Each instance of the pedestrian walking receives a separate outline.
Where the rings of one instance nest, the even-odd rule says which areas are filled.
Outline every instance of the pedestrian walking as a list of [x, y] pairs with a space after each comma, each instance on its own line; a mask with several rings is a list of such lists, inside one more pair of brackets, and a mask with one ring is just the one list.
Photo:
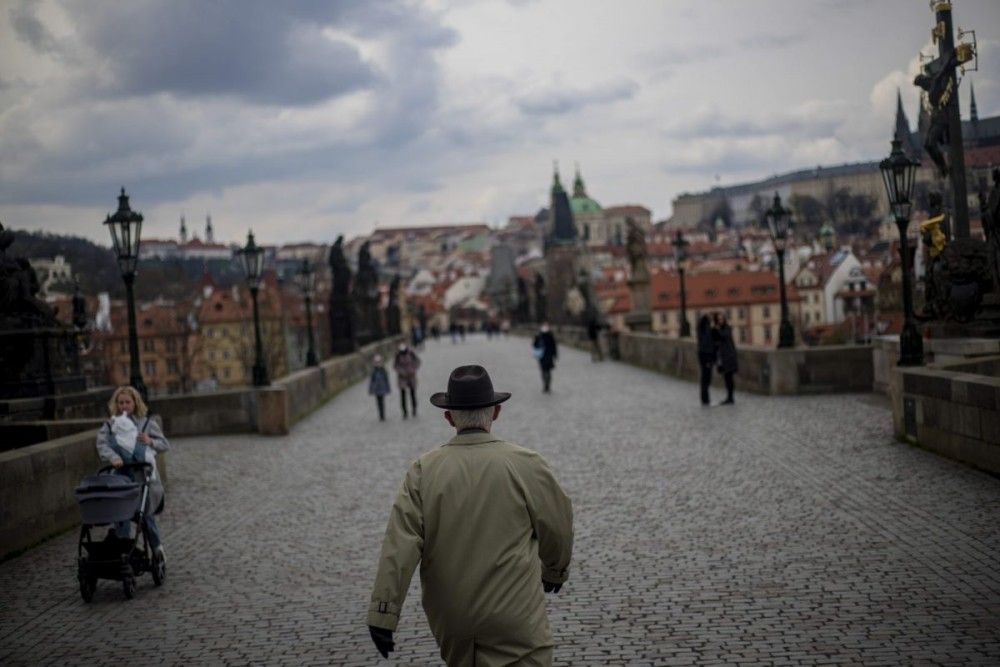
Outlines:
[[417, 417], [417, 405], [415, 395], [417, 380], [416, 375], [421, 363], [419, 358], [412, 349], [403, 342], [395, 356], [393, 367], [397, 374], [397, 383], [400, 391], [403, 420], [408, 417], [406, 398], [408, 389], [413, 416]]
[[700, 369], [700, 395], [702, 405], [710, 405], [710, 385], [718, 357], [717, 335], [710, 318], [706, 313], [699, 318], [697, 325], [697, 351]]
[[385, 421], [385, 396], [391, 393], [390, 383], [388, 373], [384, 366], [384, 360], [381, 355], [376, 354], [373, 359], [373, 368], [370, 376], [369, 389], [369, 394], [375, 396], [380, 421]]
[[550, 330], [548, 323], [544, 322], [541, 326], [533, 341], [533, 353], [539, 364], [543, 382], [543, 392], [547, 393], [551, 393], [551, 386], [552, 370], [554, 369], [556, 360], [558, 356], [557, 344], [554, 336]]
[[510, 393], [496, 392], [485, 368], [474, 365], [456, 368], [449, 377], [447, 391], [432, 395], [430, 403], [445, 410], [444, 417], [457, 433], [448, 443], [422, 455], [408, 470], [391, 511], [380, 554], [367, 620], [372, 639], [383, 658], [394, 650], [393, 636], [414, 570], [419, 563], [423, 607], [442, 657], [449, 667], [487, 667], [503, 665], [551, 666], [554, 643], [545, 608], [544, 593], [558, 593], [568, 576], [573, 538], [571, 502], [556, 480], [547, 462], [539, 454], [492, 435], [492, 427]]
[[734, 376], [738, 371], [738, 361], [736, 347], [733, 339], [731, 327], [725, 314], [720, 313], [717, 317], [717, 338], [719, 342], [718, 350], [719, 364], [719, 370], [724, 378], [727, 395], [727, 399], [720, 404], [724, 405], [734, 405]]
[[601, 325], [596, 317], [592, 317], [588, 322], [587, 327], [587, 334], [591, 344], [591, 354], [592, 362], [603, 362], [603, 353], [600, 344], [600, 337]]

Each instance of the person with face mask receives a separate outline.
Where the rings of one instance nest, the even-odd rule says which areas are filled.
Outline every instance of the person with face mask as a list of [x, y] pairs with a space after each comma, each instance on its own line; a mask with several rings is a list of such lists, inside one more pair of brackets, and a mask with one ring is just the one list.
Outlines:
[[402, 410], [404, 420], [408, 417], [406, 396], [409, 391], [410, 400], [413, 416], [417, 417], [417, 406], [415, 392], [417, 381], [417, 372], [421, 363], [419, 358], [407, 344], [401, 343], [394, 360], [393, 367], [397, 374], [397, 381], [400, 392]]

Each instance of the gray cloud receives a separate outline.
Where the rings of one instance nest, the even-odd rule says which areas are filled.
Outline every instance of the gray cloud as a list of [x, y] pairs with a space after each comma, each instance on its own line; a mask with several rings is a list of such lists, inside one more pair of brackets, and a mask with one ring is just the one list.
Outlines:
[[559, 115], [576, 111], [588, 106], [610, 103], [632, 98], [638, 90], [638, 85], [630, 79], [618, 78], [586, 88], [573, 89], [555, 84], [534, 90], [518, 99], [516, 103], [522, 112], [529, 115]]
[[55, 52], [58, 48], [57, 42], [44, 24], [36, 17], [34, 4], [25, 3], [16, 5], [9, 10], [9, 15], [12, 27], [18, 37], [29, 44], [36, 50], [42, 52]]

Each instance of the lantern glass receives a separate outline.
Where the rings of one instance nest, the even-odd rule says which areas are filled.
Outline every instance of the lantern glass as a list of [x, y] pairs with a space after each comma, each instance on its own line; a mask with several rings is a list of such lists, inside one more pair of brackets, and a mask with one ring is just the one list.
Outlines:
[[920, 163], [909, 158], [903, 151], [899, 140], [895, 138], [892, 142], [892, 149], [889, 156], [880, 162], [880, 167], [891, 211], [897, 219], [908, 219], [912, 208], [911, 201], [917, 167]]
[[113, 215], [106, 216], [104, 224], [108, 226], [112, 238], [112, 242], [121, 273], [125, 276], [134, 275], [139, 255], [143, 217], [140, 213], [131, 210], [127, 196], [123, 187], [119, 196], [119, 208]]
[[259, 286], [264, 264], [264, 249], [256, 245], [252, 231], [248, 235], [247, 245], [242, 249], [237, 251], [243, 271], [249, 286], [254, 289]]

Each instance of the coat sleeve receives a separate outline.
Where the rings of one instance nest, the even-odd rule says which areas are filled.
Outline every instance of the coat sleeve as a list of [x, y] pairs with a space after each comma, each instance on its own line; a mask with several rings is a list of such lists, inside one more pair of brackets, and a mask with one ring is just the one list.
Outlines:
[[545, 581], [553, 583], [564, 583], [568, 578], [568, 568], [571, 560], [573, 539], [573, 522], [571, 502], [555, 478], [548, 464], [540, 455], [534, 454], [530, 460], [531, 468], [524, 477], [528, 510], [534, 531], [538, 539], [539, 556], [542, 563], [542, 577]]
[[170, 445], [159, 424], [155, 419], [149, 416], [145, 431], [149, 435], [152, 440], [152, 447], [157, 452], [165, 452], [170, 449]]
[[121, 457], [110, 447], [110, 439], [112, 436], [109, 424], [106, 422], [98, 429], [96, 440], [96, 446], [100, 460], [104, 463], [109, 464]]
[[379, 558], [375, 582], [368, 613], [368, 625], [395, 631], [397, 627], [401, 608], [406, 596], [412, 576], [421, 558], [423, 543], [423, 519], [420, 492], [420, 462], [416, 461], [408, 471], [391, 510]]

